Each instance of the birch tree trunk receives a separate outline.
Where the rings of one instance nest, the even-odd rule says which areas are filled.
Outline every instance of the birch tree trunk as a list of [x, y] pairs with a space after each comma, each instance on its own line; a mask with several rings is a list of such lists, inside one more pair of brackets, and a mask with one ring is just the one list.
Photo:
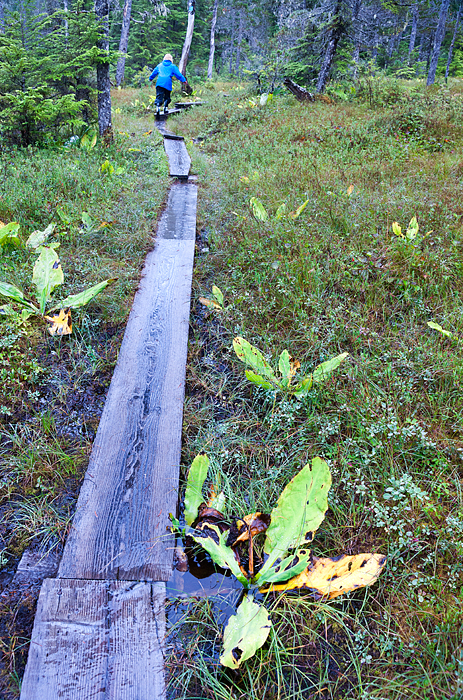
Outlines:
[[434, 84], [436, 72], [441, 47], [445, 34], [447, 13], [450, 5], [450, 0], [442, 0], [436, 32], [434, 37], [434, 41], [427, 80], [427, 86]]
[[207, 78], [210, 79], [212, 78], [213, 69], [214, 65], [215, 43], [215, 30], [217, 21], [218, 5], [218, 0], [215, 0], [213, 10], [211, 26], [210, 43], [210, 50], [208, 66], [207, 74]]
[[68, 11], [68, 0], [64, 0], [64, 1], [63, 5], [65, 14], [64, 15], [64, 21], [65, 33], [66, 45], [68, 40], [69, 32], [68, 21], [67, 17]]
[[354, 63], [354, 68], [353, 75], [355, 81], [357, 79], [358, 67], [360, 52], [360, 39], [361, 33], [360, 24], [358, 18], [360, 11], [362, 0], [355, 0], [353, 11], [353, 17], [352, 17], [355, 36], [354, 43], [354, 50], [352, 58]]
[[453, 35], [449, 49], [448, 59], [447, 62], [445, 75], [445, 79], [447, 82], [449, 71], [450, 65], [452, 61], [453, 53], [454, 46], [458, 31], [463, 5], [463, 0], [461, 0], [458, 10], [455, 22], [455, 26]]
[[188, 5], [188, 22], [186, 35], [181, 57], [179, 64], [179, 69], [181, 73], [185, 76], [186, 67], [191, 46], [193, 35], [195, 19], [195, 0], [189, 0]]
[[230, 75], [232, 74], [233, 62], [233, 55], [235, 39], [235, 17], [236, 13], [234, 8], [232, 11], [231, 23], [232, 21], [231, 34], [230, 54], [229, 63], [229, 71]]
[[126, 55], [128, 46], [131, 12], [132, 0], [125, 0], [121, 31], [121, 36], [119, 46], [119, 52], [124, 53], [118, 60], [116, 70], [116, 85], [120, 86], [124, 79]]
[[418, 2], [413, 7], [412, 24], [409, 44], [408, 53], [408, 60], [407, 62], [410, 66], [411, 55], [415, 47], [417, 32], [419, 13]]
[[243, 8], [240, 8], [239, 13], [239, 23], [237, 43], [235, 70], [236, 75], [239, 77], [239, 72], [241, 57], [241, 46], [243, 34], [243, 22], [244, 12]]
[[329, 73], [337, 48], [339, 42], [343, 32], [342, 22], [340, 17], [341, 5], [340, 0], [338, 0], [334, 14], [332, 27], [329, 34], [328, 42], [323, 63], [320, 70], [317, 81], [316, 92], [320, 93], [324, 91], [328, 79]]
[[[110, 79], [110, 66], [109, 61], [97, 64], [98, 115], [98, 120], [100, 136], [104, 136], [110, 139], [112, 138]], [[101, 52], [109, 53], [109, 0], [95, 0], [95, 13], [102, 26], [103, 33], [97, 45]]]

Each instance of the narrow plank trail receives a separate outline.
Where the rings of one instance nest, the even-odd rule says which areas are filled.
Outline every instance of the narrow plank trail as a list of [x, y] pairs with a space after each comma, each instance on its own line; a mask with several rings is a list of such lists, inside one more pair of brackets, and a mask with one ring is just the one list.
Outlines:
[[167, 206], [158, 225], [155, 248], [146, 258], [143, 274], [133, 304], [72, 525], [56, 578], [45, 578], [40, 593], [20, 700], [163, 700], [165, 696], [164, 663], [165, 611], [165, 585], [172, 573], [174, 540], [169, 530], [169, 513], [175, 513], [177, 505], [183, 407], [192, 275], [195, 243], [197, 185], [189, 181], [190, 159], [182, 138], [168, 132], [162, 119], [156, 124], [163, 135], [171, 175], [179, 180], [170, 189]]

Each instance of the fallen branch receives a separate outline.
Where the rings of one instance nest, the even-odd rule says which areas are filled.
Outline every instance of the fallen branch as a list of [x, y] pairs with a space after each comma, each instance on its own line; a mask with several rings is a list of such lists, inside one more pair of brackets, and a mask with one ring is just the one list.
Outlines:
[[313, 102], [315, 100], [314, 95], [304, 88], [295, 83], [294, 81], [289, 78], [286, 78], [283, 83], [291, 92], [295, 96], [297, 100], [302, 102], [307, 101]]

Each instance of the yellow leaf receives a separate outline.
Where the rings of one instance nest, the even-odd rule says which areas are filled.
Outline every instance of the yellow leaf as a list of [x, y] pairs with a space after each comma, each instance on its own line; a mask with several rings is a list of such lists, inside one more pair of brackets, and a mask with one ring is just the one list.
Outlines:
[[347, 190], [347, 195], [351, 195], [354, 189], [354, 185], [350, 185], [348, 189]]
[[152, 132], [152, 130], [150, 130], [148, 131], [143, 133], [143, 136], [147, 136], [151, 134]]
[[297, 589], [309, 589], [313, 591], [317, 598], [327, 597], [331, 599], [355, 589], [373, 584], [379, 576], [386, 562], [386, 557], [380, 554], [364, 553], [356, 555], [343, 555], [334, 559], [313, 557], [309, 567], [303, 572], [283, 584], [272, 585], [261, 592], [276, 591], [289, 591]]
[[71, 309], [68, 309], [60, 309], [59, 313], [52, 316], [45, 316], [45, 318], [51, 325], [48, 329], [51, 336], [58, 335], [60, 336], [72, 334]]
[[213, 308], [215, 309], [222, 310], [222, 309], [221, 305], [217, 302], [211, 299], [203, 298], [205, 297], [200, 297], [199, 299], [200, 303], [207, 307]]

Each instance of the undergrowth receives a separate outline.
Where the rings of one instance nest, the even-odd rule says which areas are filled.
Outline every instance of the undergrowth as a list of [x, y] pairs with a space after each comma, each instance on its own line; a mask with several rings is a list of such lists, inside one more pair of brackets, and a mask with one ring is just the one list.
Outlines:
[[[65, 279], [60, 298], [82, 291], [105, 277], [116, 277], [116, 282], [84, 309], [73, 312], [73, 332], [70, 336], [50, 338], [42, 318], [29, 318], [26, 324], [19, 317], [0, 315], [0, 583], [7, 587], [0, 604], [0, 696], [6, 700], [16, 697], [27, 653], [37, 591], [24, 590], [19, 586], [8, 587], [20, 555], [28, 545], [44, 551], [63, 546], [87, 463], [131, 304], [147, 251], [152, 247], [156, 220], [169, 183], [162, 139], [154, 127], [152, 116], [126, 116], [118, 105], [131, 98], [130, 91], [117, 91], [114, 96], [115, 141], [109, 148], [99, 143], [80, 149], [78, 141], [54, 144], [48, 148], [4, 148], [0, 153], [0, 219], [4, 224], [16, 220], [20, 225], [19, 236], [23, 244], [34, 230], [42, 230], [54, 222]], [[30, 292], [35, 255], [25, 248], [0, 247], [0, 279]], [[101, 167], [107, 160], [111, 166]]]
[[[189, 464], [199, 451], [206, 450], [228, 502], [234, 503], [236, 513], [269, 510], [286, 482], [311, 458], [318, 455], [329, 462], [335, 484], [318, 546], [323, 553], [373, 551], [388, 554], [387, 568], [375, 586], [331, 603], [317, 603], [304, 595], [275, 598], [271, 612], [273, 631], [266, 645], [238, 672], [224, 671], [218, 661], [222, 629], [216, 618], [220, 600], [193, 600], [173, 631], [170, 690], [172, 698], [254, 698], [261, 700], [315, 698], [457, 700], [463, 692], [463, 632], [462, 361], [463, 316], [461, 310], [463, 217], [461, 91], [457, 80], [449, 88], [417, 89], [412, 104], [405, 99], [378, 106], [366, 102], [297, 104], [291, 96], [276, 97], [263, 108], [252, 105], [245, 92], [231, 85], [207, 94], [208, 104], [182, 116], [177, 127], [190, 141], [194, 164], [199, 174], [199, 225], [210, 252], [197, 260], [194, 282], [197, 296], [207, 296], [213, 283], [224, 292], [223, 311], [194, 306], [186, 405], [183, 464]], [[351, 355], [326, 384], [313, 388], [306, 400], [281, 397], [247, 384], [231, 347], [235, 335], [243, 336], [262, 350], [273, 366], [285, 347], [301, 364], [301, 373], [308, 373], [319, 363], [347, 350]], [[422, 234], [416, 246], [404, 244], [391, 229], [396, 220], [404, 229], [415, 214]], [[250, 198], [257, 197], [269, 215], [266, 221], [254, 217]], [[427, 326], [429, 320], [454, 334], [451, 338]], [[299, 217], [290, 217], [306, 199], [308, 204]], [[275, 212], [285, 202], [287, 215], [277, 219]]]

